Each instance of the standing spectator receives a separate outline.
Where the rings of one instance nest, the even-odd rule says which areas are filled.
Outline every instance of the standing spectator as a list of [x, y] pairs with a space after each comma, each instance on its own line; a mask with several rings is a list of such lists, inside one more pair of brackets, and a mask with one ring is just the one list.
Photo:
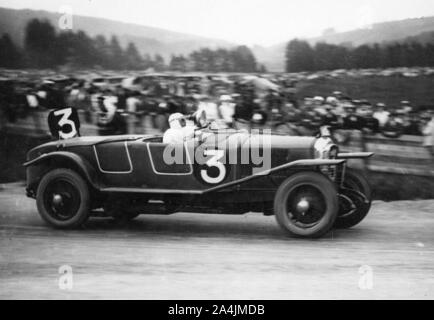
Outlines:
[[47, 88], [45, 84], [41, 84], [36, 90], [36, 94], [39, 102], [39, 106], [43, 108], [47, 108], [47, 101], [46, 103], [47, 97]]
[[334, 114], [333, 109], [334, 108], [330, 105], [328, 104], [324, 106], [326, 112], [323, 116], [323, 121], [322, 125], [324, 125], [329, 126], [333, 128], [337, 128], [339, 123], [338, 121], [338, 117]]
[[233, 118], [235, 113], [235, 103], [233, 103], [233, 98], [229, 95], [224, 95], [220, 96], [220, 103], [218, 107], [221, 117], [228, 126], [231, 126], [233, 122]]
[[363, 114], [362, 116], [364, 120], [364, 128], [367, 133], [376, 134], [379, 132], [379, 121], [377, 118], [373, 117], [373, 111], [372, 106], [367, 104], [364, 108]]
[[117, 108], [121, 110], [126, 110], [127, 108], [127, 103], [126, 103], [128, 96], [125, 89], [120, 86], [118, 86], [115, 91], [115, 95], [117, 98]]
[[344, 98], [335, 98], [337, 99], [337, 103], [334, 109], [334, 113], [338, 116], [339, 121], [343, 122], [342, 121], [346, 114], [346, 110], [345, 106], [349, 104], [351, 104], [351, 99], [347, 98], [349, 99], [342, 97]]
[[253, 113], [253, 105], [248, 103], [245, 99], [245, 98], [238, 94], [234, 95], [235, 100], [235, 104], [234, 123], [235, 128], [239, 130], [241, 129], [245, 129], [250, 130], [250, 120], [252, 119]]
[[84, 83], [80, 83], [78, 87], [77, 101], [77, 105], [76, 105], [78, 110], [83, 110], [84, 114], [84, 118], [87, 123], [92, 123], [92, 112], [91, 97], [90, 95], [85, 88], [83, 84]]
[[405, 100], [400, 102], [402, 103], [401, 104], [400, 109], [404, 110], [406, 113], [410, 113], [413, 109], [410, 102]]
[[405, 120], [404, 134], [411, 135], [422, 136], [421, 120], [419, 115], [417, 111], [412, 110], [407, 116]]
[[117, 97], [113, 95], [109, 89], [104, 91], [104, 96], [99, 96], [97, 100], [98, 102], [98, 109], [99, 114], [98, 119], [98, 123], [100, 135], [108, 135], [125, 134], [127, 130], [125, 121], [123, 117], [117, 111]]
[[403, 131], [403, 120], [396, 111], [392, 111], [387, 122], [383, 128], [382, 131], [383, 135], [390, 138], [396, 138], [402, 135]]
[[13, 108], [13, 102], [15, 94], [15, 88], [11, 80], [7, 80], [0, 83], [0, 130], [5, 124], [6, 120], [10, 122], [15, 121], [15, 116]]
[[58, 84], [52, 82], [48, 82], [47, 85], [46, 108], [51, 109], [61, 109], [66, 107], [66, 102], [65, 95], [63, 91]]
[[379, 121], [379, 125], [380, 127], [384, 127], [388, 121], [390, 113], [389, 112], [384, 109], [386, 109], [386, 105], [382, 103], [377, 103], [375, 109], [374, 114], [373, 112], [373, 117]]
[[423, 144], [425, 148], [427, 148], [433, 158], [434, 156], [434, 111], [431, 111], [431, 120], [428, 122], [423, 130], [424, 139]]
[[264, 98], [266, 106], [266, 111], [269, 112], [270, 112], [274, 109], [278, 109], [278, 111], [280, 111], [281, 105], [281, 101], [279, 96], [278, 93], [271, 89], [269, 89], [267, 94]]
[[346, 108], [346, 115], [343, 120], [343, 127], [344, 129], [353, 130], [362, 130], [364, 127], [364, 122], [363, 118], [356, 114], [356, 108], [353, 104], [349, 104], [345, 106]]
[[126, 98], [126, 110], [128, 114], [127, 129], [128, 134], [133, 134], [137, 132], [142, 131], [141, 126], [141, 125], [143, 121], [143, 114], [138, 113], [141, 105], [141, 101], [139, 98], [140, 96], [140, 92], [134, 91]]
[[207, 95], [203, 95], [201, 100], [198, 106], [198, 111], [204, 111], [208, 120], [215, 120], [220, 118], [217, 104]]
[[27, 102], [29, 108], [30, 114], [33, 120], [34, 125], [37, 132], [41, 131], [42, 130], [42, 126], [41, 119], [39, 115], [39, 102], [36, 94], [30, 89], [29, 88], [26, 96]]
[[286, 102], [290, 102], [296, 108], [298, 108], [297, 96], [297, 92], [296, 88], [297, 82], [295, 81], [291, 81], [288, 80], [284, 81], [284, 97], [286, 101]]

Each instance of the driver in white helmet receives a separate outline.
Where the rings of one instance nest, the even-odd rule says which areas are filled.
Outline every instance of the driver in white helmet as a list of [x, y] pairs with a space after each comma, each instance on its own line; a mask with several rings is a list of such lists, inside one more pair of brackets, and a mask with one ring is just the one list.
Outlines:
[[168, 120], [170, 128], [166, 131], [163, 137], [163, 143], [172, 144], [181, 144], [190, 139], [193, 139], [195, 134], [194, 126], [187, 126], [187, 121], [184, 115], [180, 113], [175, 113], [170, 116]]

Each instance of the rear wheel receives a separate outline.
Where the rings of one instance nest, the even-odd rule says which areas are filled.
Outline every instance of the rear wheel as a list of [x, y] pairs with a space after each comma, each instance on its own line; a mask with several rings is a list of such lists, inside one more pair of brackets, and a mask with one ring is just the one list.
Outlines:
[[56, 169], [46, 174], [42, 179], [38, 187], [36, 200], [39, 213], [44, 220], [49, 224], [57, 228], [67, 229], [79, 227], [88, 219], [90, 208], [90, 197], [88, 185], [82, 177], [75, 172], [69, 169]]
[[282, 228], [290, 234], [300, 237], [316, 238], [322, 236], [331, 229], [336, 219], [338, 211], [338, 201], [336, 188], [333, 183], [321, 174], [314, 172], [304, 172], [296, 174], [284, 181], [277, 191], [274, 203], [274, 211], [277, 221]]
[[360, 223], [366, 216], [370, 210], [372, 199], [372, 191], [366, 178], [360, 173], [353, 169], [347, 169], [345, 174], [343, 187], [340, 191], [340, 204], [339, 213], [335, 225], [336, 228], [350, 228]]

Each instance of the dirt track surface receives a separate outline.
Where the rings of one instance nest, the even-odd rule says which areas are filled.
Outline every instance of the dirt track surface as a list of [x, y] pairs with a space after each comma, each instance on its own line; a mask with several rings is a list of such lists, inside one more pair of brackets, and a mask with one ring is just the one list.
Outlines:
[[[409, 201], [389, 203], [375, 202], [370, 214], [359, 226], [349, 230], [335, 230], [320, 240], [301, 240], [286, 236], [279, 228], [273, 217], [265, 217], [259, 214], [231, 216], [189, 214], [182, 213], [170, 216], [142, 216], [124, 226], [117, 225], [109, 219], [96, 219], [89, 221], [85, 229], [74, 231], [54, 230], [44, 224], [37, 213], [35, 201], [25, 197], [23, 187], [19, 185], [2, 185], [0, 189], [0, 299], [103, 299], [328, 299], [434, 299], [434, 200], [413, 202]], [[59, 289], [59, 267], [65, 265], [72, 267], [73, 286], [71, 290]], [[362, 279], [372, 279], [372, 285]]]

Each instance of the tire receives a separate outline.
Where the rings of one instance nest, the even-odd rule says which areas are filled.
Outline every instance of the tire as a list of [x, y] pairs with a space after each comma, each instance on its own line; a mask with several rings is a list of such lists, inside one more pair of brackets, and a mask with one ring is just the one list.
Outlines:
[[[355, 209], [348, 208], [344, 203], [344, 199], [340, 199], [340, 207], [338, 216], [334, 227], [343, 229], [344, 228], [350, 228], [360, 223], [367, 215], [371, 207], [372, 199], [372, 191], [368, 182], [364, 175], [353, 169], [346, 169], [343, 187], [350, 190], [349, 191], [341, 190], [340, 193], [351, 199], [355, 206]], [[357, 193], [352, 193], [351, 190], [356, 191], [364, 195], [364, 198], [360, 197]]]
[[[282, 229], [291, 235], [299, 237], [312, 238], [316, 238], [320, 237], [329, 231], [335, 222], [339, 210], [337, 191], [334, 184], [322, 174], [314, 172], [303, 172], [296, 174], [285, 180], [277, 190], [274, 202], [274, 212], [278, 223]], [[304, 199], [308, 202], [307, 208], [304, 212], [300, 212], [299, 205]]]
[[43, 220], [53, 227], [61, 229], [71, 229], [80, 227], [88, 218], [90, 214], [90, 197], [89, 188], [85, 180], [75, 172], [69, 169], [56, 169], [47, 173], [42, 179], [38, 187], [36, 199], [38, 211]]

